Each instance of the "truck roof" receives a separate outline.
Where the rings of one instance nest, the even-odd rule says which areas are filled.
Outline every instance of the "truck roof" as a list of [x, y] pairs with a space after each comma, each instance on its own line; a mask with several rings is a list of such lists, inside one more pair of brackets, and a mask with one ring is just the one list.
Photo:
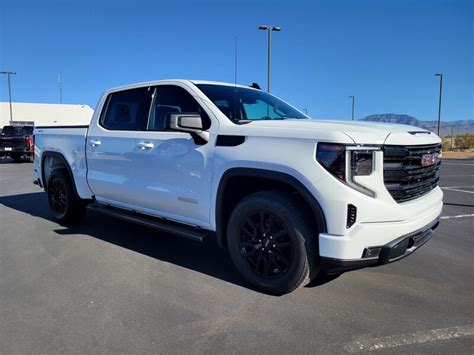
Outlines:
[[146, 86], [150, 86], [162, 84], [166, 84], [181, 83], [198, 85], [200, 84], [215, 85], [234, 86], [244, 88], [248, 88], [253, 89], [249, 86], [232, 83], [215, 81], [201, 80], [179, 79], [164, 79], [162, 80], [158, 80], [142, 82], [130, 84], [113, 88], [107, 90], [107, 92], [119, 91], [129, 89]]

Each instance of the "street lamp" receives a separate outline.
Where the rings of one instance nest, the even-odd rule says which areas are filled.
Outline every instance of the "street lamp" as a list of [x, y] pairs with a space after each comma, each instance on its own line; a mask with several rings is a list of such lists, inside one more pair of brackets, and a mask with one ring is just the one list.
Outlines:
[[348, 97], [352, 99], [352, 120], [354, 120], [355, 106], [355, 98], [354, 96], [350, 96]]
[[2, 71], [0, 74], [2, 74], [7, 75], [8, 79], [9, 100], [10, 116], [10, 124], [12, 124], [13, 119], [12, 112], [12, 108], [11, 89], [11, 81], [10, 76], [16, 74], [16, 72], [6, 71]]
[[441, 73], [437, 73], [434, 75], [440, 77], [439, 88], [439, 93], [438, 112], [438, 126], [437, 131], [438, 137], [440, 134], [441, 116], [441, 110], [442, 94], [443, 76], [443, 74]]
[[278, 32], [281, 31], [281, 28], [277, 26], [259, 26], [259, 30], [266, 30], [268, 33], [268, 57], [267, 72], [268, 92], [270, 92], [270, 80], [271, 60], [271, 32], [274, 31]]

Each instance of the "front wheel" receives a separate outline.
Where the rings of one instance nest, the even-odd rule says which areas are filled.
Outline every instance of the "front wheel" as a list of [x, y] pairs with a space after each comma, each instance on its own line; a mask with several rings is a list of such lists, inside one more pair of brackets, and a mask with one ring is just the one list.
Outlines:
[[258, 289], [268, 293], [279, 295], [291, 292], [303, 284], [309, 283], [319, 271], [317, 244], [318, 233], [306, 214], [303, 207], [290, 195], [276, 191], [266, 191], [253, 194], [244, 198], [236, 207], [232, 213], [229, 221], [227, 233], [227, 242], [231, 258], [236, 268], [247, 281]]
[[49, 205], [54, 217], [58, 222], [66, 224], [71, 223], [77, 223], [82, 217], [85, 211], [85, 202], [79, 198], [75, 192], [70, 177], [64, 169], [59, 169], [52, 172], [48, 182], [48, 199]]

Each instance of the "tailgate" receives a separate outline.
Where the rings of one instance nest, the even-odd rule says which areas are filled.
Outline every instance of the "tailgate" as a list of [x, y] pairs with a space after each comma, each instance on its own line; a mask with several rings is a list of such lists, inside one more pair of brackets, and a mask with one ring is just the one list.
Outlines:
[[0, 136], [0, 147], [13, 147], [24, 146], [26, 145], [24, 136]]

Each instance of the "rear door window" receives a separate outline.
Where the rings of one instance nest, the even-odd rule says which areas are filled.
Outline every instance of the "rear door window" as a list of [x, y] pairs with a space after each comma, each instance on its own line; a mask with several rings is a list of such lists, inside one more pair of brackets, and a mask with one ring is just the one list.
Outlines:
[[141, 88], [126, 90], [110, 94], [107, 100], [106, 109], [101, 118], [101, 125], [106, 128], [112, 130], [138, 131], [146, 129], [152, 98], [153, 90], [150, 86]]

